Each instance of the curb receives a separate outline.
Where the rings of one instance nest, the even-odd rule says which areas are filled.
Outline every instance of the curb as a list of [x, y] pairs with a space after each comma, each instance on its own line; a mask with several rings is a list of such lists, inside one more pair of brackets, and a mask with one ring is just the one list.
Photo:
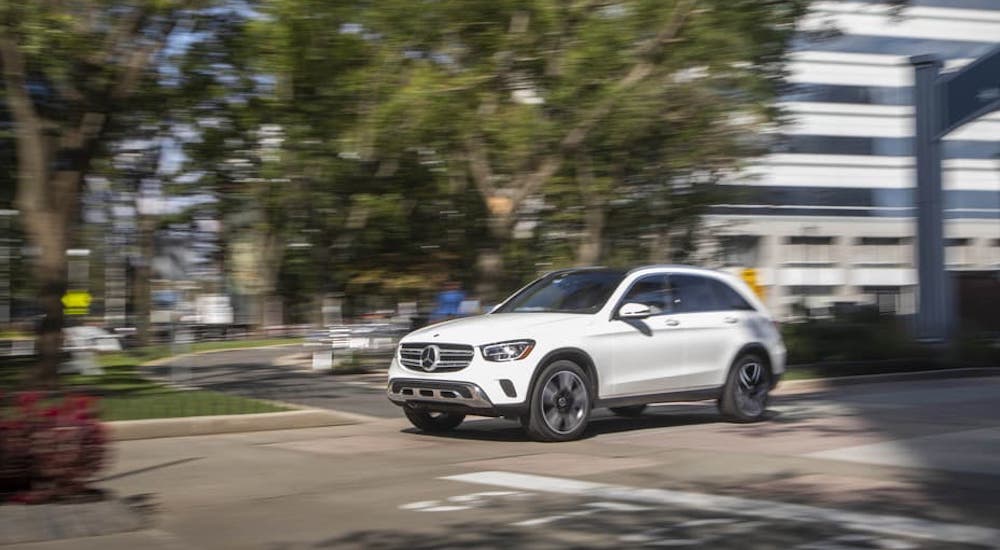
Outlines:
[[942, 369], [906, 372], [874, 374], [786, 381], [780, 383], [772, 395], [778, 395], [828, 390], [844, 386], [917, 380], [925, 380], [993, 376], [1000, 376], [1000, 367], [968, 367], [964, 368]]
[[186, 417], [105, 422], [111, 441], [123, 441], [222, 434], [349, 425], [373, 420], [372, 417], [350, 413], [318, 409], [304, 409], [284, 412]]

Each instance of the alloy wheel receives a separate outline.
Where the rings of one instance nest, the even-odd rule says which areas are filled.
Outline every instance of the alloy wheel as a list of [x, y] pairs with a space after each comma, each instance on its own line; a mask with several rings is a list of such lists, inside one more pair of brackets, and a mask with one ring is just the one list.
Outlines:
[[741, 413], [750, 417], [755, 417], [762, 414], [766, 405], [767, 395], [769, 390], [767, 377], [764, 371], [764, 366], [757, 362], [748, 362], [740, 367], [738, 374], [738, 381], [736, 389], [736, 403]]
[[560, 434], [568, 434], [578, 427], [585, 417], [586, 409], [589, 405], [587, 391], [583, 381], [577, 374], [569, 371], [558, 371], [548, 379], [543, 387], [541, 399], [542, 414], [547, 427]]

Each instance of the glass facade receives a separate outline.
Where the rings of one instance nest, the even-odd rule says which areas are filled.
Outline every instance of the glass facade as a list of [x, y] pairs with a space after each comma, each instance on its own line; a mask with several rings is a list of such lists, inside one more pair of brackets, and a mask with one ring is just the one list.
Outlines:
[[794, 41], [793, 49], [799, 51], [815, 51], [910, 56], [933, 53], [944, 59], [975, 58], [985, 54], [996, 46], [996, 42], [980, 42], [960, 40], [948, 40], [883, 36], [875, 36], [856, 34], [845, 34], [827, 38], [816, 38], [804, 36]]
[[[801, 134], [799, 135], [782, 135], [777, 138], [773, 147], [773, 152], [786, 153], [841, 155], [908, 156], [912, 156], [913, 138], [866, 137], [846, 136], [830, 136]], [[1000, 141], [959, 140], [946, 140], [942, 141], [942, 156], [947, 159], [982, 159], [989, 160], [1000, 159]]]
[[[723, 185], [721, 192], [730, 198], [726, 204], [716, 206], [716, 213], [732, 213], [789, 215], [793, 212], [803, 215], [885, 217], [908, 217], [913, 215], [915, 190], [907, 188], [847, 188], [796, 186], [757, 186]], [[985, 190], [946, 190], [944, 194], [946, 214], [950, 217], [963, 217], [1000, 219], [1000, 192]]]

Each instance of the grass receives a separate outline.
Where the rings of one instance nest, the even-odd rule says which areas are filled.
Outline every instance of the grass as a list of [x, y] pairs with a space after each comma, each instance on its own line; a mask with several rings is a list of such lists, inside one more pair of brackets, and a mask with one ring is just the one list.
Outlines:
[[[170, 356], [170, 346], [154, 346], [133, 351], [100, 355], [98, 361], [105, 373], [97, 376], [65, 375], [60, 379], [61, 389], [68, 392], [75, 391], [100, 396], [101, 418], [106, 421], [272, 412], [284, 411], [289, 409], [272, 402], [206, 390], [180, 388], [145, 378], [140, 372], [140, 365], [147, 361]], [[262, 339], [224, 342], [204, 342], [191, 345], [190, 352], [198, 352], [291, 343], [289, 339]], [[18, 359], [0, 365], [0, 390], [18, 389], [23, 374], [30, 368], [32, 360]]]

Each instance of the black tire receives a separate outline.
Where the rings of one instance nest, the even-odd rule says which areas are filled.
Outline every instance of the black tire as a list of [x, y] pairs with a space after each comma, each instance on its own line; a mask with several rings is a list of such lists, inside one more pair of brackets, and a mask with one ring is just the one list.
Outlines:
[[558, 360], [543, 368], [540, 374], [530, 397], [530, 414], [524, 423], [528, 435], [534, 440], [549, 442], [569, 441], [579, 438], [585, 430], [589, 421], [593, 400], [589, 378], [583, 368], [574, 362], [567, 360]]
[[639, 416], [646, 410], [647, 406], [646, 404], [642, 404], [638, 405], [617, 407], [610, 407], [609, 410], [616, 415], [629, 418], [634, 418]]
[[760, 421], [764, 416], [767, 408], [772, 381], [770, 366], [758, 356], [753, 354], [747, 354], [739, 357], [732, 366], [718, 404], [720, 412], [731, 421], [744, 423]]
[[445, 432], [454, 429], [463, 422], [465, 415], [456, 413], [439, 412], [413, 408], [405, 405], [403, 409], [406, 416], [415, 427], [425, 432], [436, 433]]

